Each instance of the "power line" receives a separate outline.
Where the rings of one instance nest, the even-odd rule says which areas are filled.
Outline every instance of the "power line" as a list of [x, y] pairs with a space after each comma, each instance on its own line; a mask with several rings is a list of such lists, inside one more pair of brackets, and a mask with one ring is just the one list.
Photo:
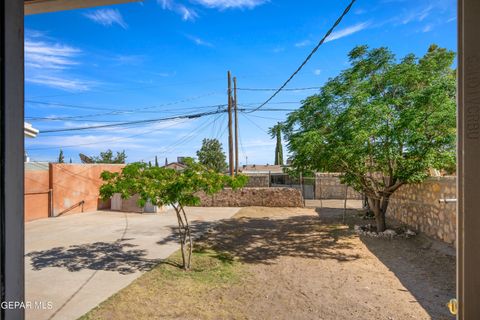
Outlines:
[[[71, 131], [90, 130], [121, 126], [129, 126], [142, 125], [146, 123], [150, 123], [157, 122], [180, 119], [190, 119], [204, 116], [214, 114], [223, 113], [227, 112], [227, 110], [219, 108], [224, 106], [222, 105], [218, 105], [217, 109], [214, 111], [205, 112], [197, 114], [184, 115], [182, 114], [166, 118], [146, 119], [131, 121], [124, 122], [120, 121], [104, 120], [90, 120], [96, 123], [111, 123], [109, 124], [102, 124], [89, 126], [69, 128], [63, 129], [54, 129], [40, 130], [41, 134], [50, 133], [67, 132]], [[271, 108], [269, 109], [262, 109], [261, 112], [277, 112], [282, 111], [289, 112], [297, 110], [295, 109], [279, 109]], [[238, 111], [242, 113], [249, 113], [250, 108], [239, 108]], [[88, 120], [68, 119], [64, 119], [67, 121], [71, 121], [88, 122]], [[59, 118], [46, 118], [46, 119], [59, 121], [64, 120]]]
[[[106, 115], [114, 116], [118, 116], [135, 113], [135, 114], [142, 113], [151, 113], [155, 114], [162, 113], [174, 113], [180, 111], [187, 111], [203, 109], [216, 108], [225, 107], [225, 104], [218, 104], [214, 105], [191, 107], [170, 109], [166, 109], [155, 111], [118, 111], [106, 113], [91, 114], [74, 116], [56, 117], [25, 117], [29, 120], [46, 121], [56, 121], [58, 120], [73, 121], [73, 119], [78, 119], [94, 117]], [[87, 121], [86, 119], [81, 121]]]
[[178, 145], [182, 145], [188, 142], [189, 142], [198, 136], [200, 132], [209, 127], [210, 127], [213, 122], [218, 120], [218, 118], [222, 116], [222, 114], [218, 114], [213, 121], [208, 121], [208, 119], [203, 122], [197, 127], [194, 129], [188, 134], [184, 136], [170, 144], [166, 146], [161, 149], [163, 151], [158, 151], [154, 154], [145, 158], [145, 159], [149, 159], [150, 158], [154, 155], [166, 155], [175, 149]]
[[[275, 91], [279, 89], [271, 88], [237, 88], [237, 90], [242, 91]], [[284, 88], [283, 91], [301, 91], [314, 90], [318, 90], [322, 88], [320, 87], [306, 87], [302, 88]]]
[[[257, 110], [260, 112], [278, 112], [285, 111], [287, 112], [296, 111], [299, 109], [292, 109], [274, 108], [271, 108], [267, 109]], [[255, 108], [240, 108], [239, 111], [245, 113], [252, 113], [248, 111], [256, 110], [255, 109]]]
[[[164, 106], [168, 106], [192, 101], [206, 97], [214, 95], [218, 93], [218, 91], [214, 91], [207, 94], [196, 96], [190, 97], [183, 99], [171, 102], [150, 106], [140, 107], [131, 109], [125, 108], [118, 109], [118, 106], [93, 106], [72, 104], [56, 102], [41, 101], [35, 100], [25, 100], [25, 102], [33, 104], [43, 105], [50, 106], [57, 106], [61, 107], [82, 109], [91, 110], [107, 110], [113, 112], [132, 112], [142, 110], [152, 109]], [[103, 113], [106, 115], [111, 113]]]
[[[97, 144], [101, 144], [107, 142], [116, 142], [148, 134], [158, 131], [157, 127], [156, 129], [146, 131], [136, 134], [119, 138], [104, 140], [96, 142], [79, 144], [50, 147], [46, 147], [28, 148], [27, 150], [28, 152], [38, 150], [43, 150], [60, 149], [73, 148], [81, 146], [88, 146]], [[163, 129], [169, 128], [178, 124], [179, 123], [174, 123], [170, 125], [162, 128]]]
[[245, 113], [241, 113], [241, 115], [245, 117], [245, 119], [246, 119], [255, 126], [259, 129], [267, 134], [269, 134], [268, 131], [267, 131], [259, 126], [259, 125], [248, 117], [247, 116]]
[[198, 81], [194, 81], [179, 83], [173, 83], [161, 85], [142, 86], [134, 87], [126, 87], [128, 88], [105, 90], [107, 89], [92, 91], [94, 90], [78, 92], [70, 93], [66, 93], [51, 95], [35, 96], [31, 98], [48, 98], [52, 97], [73, 96], [79, 95], [98, 94], [115, 93], [119, 92], [132, 91], [146, 89], [158, 88], [171, 87], [179, 87], [188, 85], [192, 85], [200, 83], [202, 84], [207, 83], [216, 82], [222, 78], [212, 78], [205, 80]]
[[148, 119], [132, 121], [119, 123], [109, 124], [94, 126], [78, 127], [62, 129], [54, 129], [42, 130], [43, 134], [47, 133], [64, 132], [74, 131], [89, 130], [114, 127], [122, 126], [126, 126], [134, 124], [141, 124], [158, 122], [171, 120], [184, 119], [192, 119], [199, 118], [205, 116], [228, 112], [224, 109], [215, 111], [198, 113], [196, 114], [184, 115], [180, 115], [171, 117], [151, 119]]
[[249, 116], [263, 119], [271, 120], [280, 121], [284, 121], [284, 119], [281, 119], [269, 117], [255, 115], [251, 115]]
[[270, 102], [273, 98], [279, 94], [287, 85], [300, 71], [307, 63], [325, 41], [348, 13], [356, 0], [351, 0], [350, 4], [348, 5], [340, 16], [335, 22], [316, 46], [291, 76], [285, 81], [283, 85], [279, 88], [264, 102], [259, 106], [253, 110], [248, 113], [254, 112], [260, 109]]

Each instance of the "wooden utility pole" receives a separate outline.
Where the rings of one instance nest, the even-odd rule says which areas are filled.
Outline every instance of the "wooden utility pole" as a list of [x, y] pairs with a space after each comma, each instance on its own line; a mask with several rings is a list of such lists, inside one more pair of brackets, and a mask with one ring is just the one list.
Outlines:
[[239, 158], [238, 145], [239, 141], [238, 124], [238, 115], [237, 94], [237, 81], [236, 77], [233, 78], [234, 90], [234, 111], [235, 131], [235, 174], [238, 175], [239, 163]]
[[229, 70], [227, 75], [228, 77], [228, 123], [229, 139], [228, 137], [229, 143], [229, 171], [231, 176], [234, 176], [234, 172], [233, 143], [232, 120], [232, 97], [231, 78], [231, 74]]

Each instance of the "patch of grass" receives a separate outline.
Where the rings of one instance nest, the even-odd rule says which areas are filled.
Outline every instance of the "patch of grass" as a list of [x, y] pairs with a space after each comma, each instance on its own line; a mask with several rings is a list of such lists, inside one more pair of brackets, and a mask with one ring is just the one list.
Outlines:
[[227, 252], [218, 252], [205, 247], [197, 247], [192, 256], [192, 268], [188, 271], [181, 270], [181, 252], [177, 252], [153, 269], [140, 277], [127, 287], [120, 291], [80, 318], [81, 320], [102, 319], [167, 319], [176, 318], [205, 319], [232, 318], [223, 307], [231, 302], [224, 300], [222, 294], [223, 289], [239, 283], [245, 274], [245, 267]]
[[181, 270], [181, 253], [177, 252], [171, 256], [155, 270], [160, 274], [167, 279], [179, 281], [182, 280], [190, 280], [194, 282], [212, 285], [221, 285], [238, 281], [240, 274], [240, 263], [235, 260], [233, 256], [226, 252], [219, 252], [206, 248], [200, 247], [193, 252], [191, 269], [187, 271]]

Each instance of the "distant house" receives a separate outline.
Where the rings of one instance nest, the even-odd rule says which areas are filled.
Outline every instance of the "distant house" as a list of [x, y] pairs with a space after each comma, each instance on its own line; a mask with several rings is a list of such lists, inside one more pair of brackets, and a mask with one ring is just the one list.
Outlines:
[[274, 174], [280, 174], [284, 172], [283, 170], [284, 166], [278, 165], [258, 165], [254, 164], [252, 165], [244, 165], [240, 168], [239, 169], [240, 172], [244, 174], [269, 174], [267, 173]]
[[186, 165], [183, 164], [178, 162], [174, 162], [167, 164], [162, 167], [167, 168], [178, 170], [182, 170], [186, 168]]
[[187, 158], [185, 157], [177, 157], [177, 162], [172, 162], [170, 163], [169, 164], [167, 159], [165, 159], [165, 165], [162, 167], [178, 170], [182, 170], [186, 168], [184, 161]]

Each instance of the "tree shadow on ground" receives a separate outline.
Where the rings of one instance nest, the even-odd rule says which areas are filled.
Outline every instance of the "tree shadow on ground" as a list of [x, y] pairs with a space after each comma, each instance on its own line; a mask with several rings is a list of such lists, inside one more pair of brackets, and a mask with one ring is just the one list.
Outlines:
[[[195, 240], [194, 247], [196, 251], [208, 249], [226, 253], [245, 263], [258, 263], [269, 264], [279, 257], [298, 257], [316, 259], [334, 259], [341, 262], [345, 262], [358, 259], [359, 255], [345, 252], [353, 248], [348, 239], [353, 238], [353, 233], [340, 224], [330, 225], [323, 224], [319, 216], [294, 216], [278, 219], [245, 217], [220, 221], [215, 223], [207, 222], [196, 222], [192, 224], [192, 230]], [[179, 241], [174, 229], [172, 235], [156, 243], [161, 245], [166, 243]]]
[[[420, 234], [410, 239], [399, 238], [390, 240], [360, 236], [360, 239], [370, 252], [376, 256], [397, 278], [402, 284], [415, 298], [411, 303], [419, 303], [432, 319], [454, 319], [447, 309], [446, 304], [450, 299], [456, 297], [456, 261], [453, 248], [446, 244]], [[352, 211], [347, 217], [346, 223], [352, 228], [355, 224], [360, 225], [375, 222], [363, 219]], [[386, 221], [389, 226], [399, 226], [393, 221]], [[342, 210], [337, 209], [338, 216]]]
[[138, 271], [148, 271], [161, 261], [150, 259], [146, 259], [146, 250], [133, 249], [136, 245], [125, 242], [132, 239], [125, 239], [116, 241], [112, 243], [104, 242], [97, 242], [88, 244], [74, 245], [67, 247], [57, 247], [47, 250], [30, 252], [25, 256], [30, 257], [33, 270], [40, 270], [49, 267], [57, 267], [64, 268], [71, 272], [81, 271], [85, 269], [94, 270], [115, 271], [121, 274], [129, 274]]

